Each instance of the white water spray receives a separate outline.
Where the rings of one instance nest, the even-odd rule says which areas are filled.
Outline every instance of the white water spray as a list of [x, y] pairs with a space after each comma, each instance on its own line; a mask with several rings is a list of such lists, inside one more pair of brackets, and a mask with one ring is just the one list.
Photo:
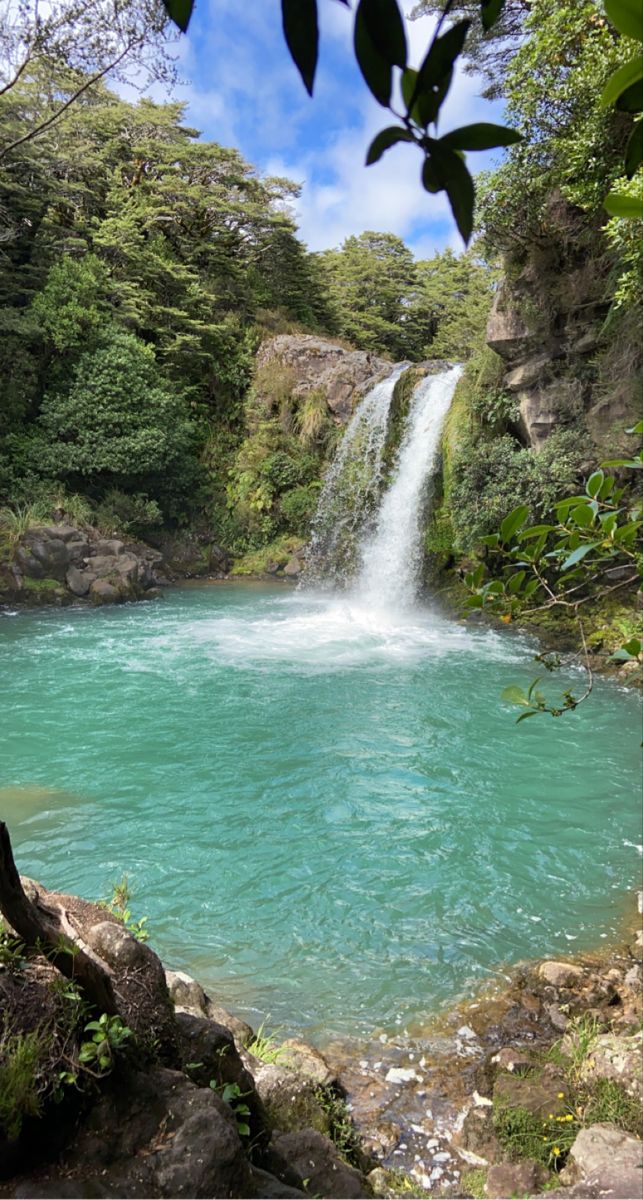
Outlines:
[[400, 448], [395, 476], [381, 503], [375, 533], [364, 541], [360, 549], [363, 566], [354, 589], [363, 602], [381, 608], [408, 607], [416, 598], [422, 556], [421, 549], [422, 522], [427, 496], [427, 487], [433, 468], [442, 429], [462, 368], [457, 366], [445, 372], [423, 379], [415, 389], [405, 433]]
[[401, 364], [394, 368], [391, 374], [372, 388], [358, 406], [346, 430], [322, 488], [313, 525], [307, 582], [318, 586], [341, 579], [349, 570], [351, 553], [378, 499], [382, 481], [383, 455], [388, 427], [389, 412], [396, 383], [407, 365]]

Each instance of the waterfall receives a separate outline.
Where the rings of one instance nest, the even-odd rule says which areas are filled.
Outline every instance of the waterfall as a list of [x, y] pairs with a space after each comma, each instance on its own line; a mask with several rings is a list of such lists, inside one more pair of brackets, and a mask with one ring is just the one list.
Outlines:
[[364, 539], [360, 548], [362, 568], [354, 587], [363, 602], [378, 607], [392, 608], [412, 604], [416, 596], [422, 559], [422, 522], [427, 499], [427, 490], [439, 444], [442, 427], [462, 369], [457, 365], [442, 373], [423, 378], [414, 392], [393, 480], [382, 498], [374, 533]]
[[360, 539], [379, 502], [382, 481], [383, 455], [387, 432], [389, 412], [396, 383], [408, 364], [400, 364], [393, 369], [391, 375], [374, 386], [361, 401], [345, 432], [334, 460], [327, 474], [320, 496], [313, 524], [306, 583], [321, 586], [343, 582], [355, 568]]

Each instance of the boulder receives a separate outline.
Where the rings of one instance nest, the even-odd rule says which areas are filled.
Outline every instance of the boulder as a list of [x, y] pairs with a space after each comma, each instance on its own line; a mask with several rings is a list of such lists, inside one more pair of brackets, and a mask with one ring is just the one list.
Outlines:
[[94, 546], [94, 553], [99, 556], [110, 556], [108, 557], [118, 556], [125, 553], [125, 547], [123, 541], [113, 538], [111, 539], [99, 539]]
[[311, 391], [323, 391], [330, 411], [340, 423], [347, 423], [361, 395], [391, 371], [391, 363], [366, 351], [348, 349], [330, 340], [313, 335], [295, 334], [282, 334], [267, 340], [260, 348], [257, 358], [259, 368], [271, 362], [281, 363], [291, 370], [294, 394], [302, 397]]
[[337, 1076], [320, 1052], [313, 1047], [298, 1039], [288, 1039], [280, 1045], [279, 1064], [312, 1081], [322, 1088], [337, 1084]]
[[248, 1117], [253, 1143], [257, 1145], [267, 1145], [270, 1135], [267, 1115], [262, 1101], [255, 1088], [254, 1080], [239, 1056], [232, 1033], [224, 1027], [211, 1020], [180, 1011], [177, 1016], [179, 1047], [184, 1070], [188, 1069], [187, 1064], [192, 1064], [189, 1068], [189, 1077], [200, 1087], [213, 1086], [222, 1090], [227, 1084], [235, 1085], [250, 1111]]
[[242, 1057], [254, 1080], [254, 1086], [268, 1114], [269, 1121], [274, 1129], [286, 1132], [308, 1127], [324, 1134], [330, 1133], [330, 1119], [320, 1099], [319, 1087], [312, 1079], [303, 1077], [277, 1063], [263, 1063], [244, 1051]]
[[157, 1068], [144, 1072], [137, 1072], [117, 1082], [101, 1096], [58, 1166], [49, 1175], [59, 1175], [65, 1188], [71, 1179], [83, 1181], [83, 1196], [185, 1198], [248, 1196], [255, 1194], [251, 1172], [231, 1108], [210, 1088], [199, 1088], [178, 1072]]
[[582, 968], [569, 962], [545, 961], [539, 965], [537, 972], [539, 978], [546, 983], [558, 988], [565, 988], [572, 987], [583, 978], [584, 973]]
[[332, 1197], [340, 1200], [365, 1197], [369, 1194], [359, 1171], [347, 1165], [339, 1156], [336, 1148], [330, 1140], [314, 1130], [308, 1129], [280, 1135], [274, 1139], [275, 1147], [306, 1182], [306, 1191], [310, 1196]]
[[117, 603], [123, 599], [123, 595], [122, 590], [104, 579], [95, 578], [90, 586], [89, 594], [93, 603], [98, 605], [102, 604]]
[[643, 1192], [643, 1143], [637, 1138], [609, 1124], [596, 1124], [580, 1131], [571, 1148], [566, 1166], [561, 1173], [561, 1181], [569, 1186], [580, 1184], [585, 1190], [584, 1195], [607, 1195], [625, 1200], [639, 1200]]
[[292, 557], [287, 563], [284, 569], [284, 573], [287, 577], [297, 579], [302, 571], [302, 561], [297, 557]]
[[24, 574], [32, 578], [49, 578], [64, 581], [67, 569], [71, 561], [71, 552], [69, 547], [59, 536], [51, 536], [43, 529], [25, 532], [15, 552], [15, 561]]
[[251, 1041], [255, 1033], [248, 1024], [228, 1011], [208, 997], [201, 985], [185, 972], [166, 970], [166, 981], [169, 994], [178, 1011], [183, 1011], [198, 1016], [206, 1017], [230, 1030], [238, 1044], [244, 1045]]
[[81, 571], [77, 566], [71, 565], [66, 574], [66, 582], [67, 586], [72, 593], [79, 597], [85, 596], [89, 590], [96, 577], [89, 571]]
[[114, 985], [119, 997], [119, 1009], [124, 1021], [145, 1044], [153, 1044], [158, 1054], [173, 1066], [181, 1058], [177, 1045], [177, 1028], [172, 1004], [168, 993], [163, 965], [153, 950], [133, 936], [118, 920], [112, 918], [85, 925], [84, 940], [114, 974]]
[[507, 1197], [521, 1197], [530, 1196], [539, 1191], [548, 1178], [549, 1173], [542, 1165], [533, 1160], [524, 1160], [517, 1163], [506, 1162], [491, 1166], [488, 1172], [484, 1189], [487, 1196], [492, 1200], [503, 1200]]
[[643, 1100], [643, 1031], [630, 1036], [619, 1036], [609, 1033], [600, 1035], [592, 1045], [590, 1053], [583, 1063], [580, 1072], [581, 1081], [589, 1083], [597, 1079], [606, 1079], [618, 1082], [629, 1095]]

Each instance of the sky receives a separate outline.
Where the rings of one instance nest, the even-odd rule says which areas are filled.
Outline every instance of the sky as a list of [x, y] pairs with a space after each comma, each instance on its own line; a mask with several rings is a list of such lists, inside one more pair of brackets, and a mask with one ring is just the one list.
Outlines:
[[[367, 149], [375, 133], [395, 120], [371, 97], [355, 63], [352, 48], [352, 13], [336, 0], [319, 0], [321, 33], [320, 54], [313, 100], [308, 97], [284, 42], [278, 0], [197, 0], [188, 35], [178, 40], [179, 70], [182, 77], [175, 96], [187, 102], [187, 120], [208, 139], [236, 148], [263, 174], [285, 176], [301, 184], [301, 197], [292, 203], [301, 236], [312, 251], [338, 247], [347, 236], [369, 230], [398, 234], [420, 259], [446, 248], [463, 249], [444, 193], [432, 197], [420, 184], [421, 157], [416, 147], [400, 145], [390, 150], [377, 165], [363, 167]], [[501, 121], [501, 105], [480, 99], [481, 80], [458, 70], [443, 112], [441, 131], [480, 120]], [[434, 26], [434, 18], [424, 17], [408, 24], [411, 66], [421, 62]], [[491, 153], [469, 154], [469, 167], [475, 172], [499, 160]], [[405, 11], [410, 12], [415, 0], [404, 0]]]

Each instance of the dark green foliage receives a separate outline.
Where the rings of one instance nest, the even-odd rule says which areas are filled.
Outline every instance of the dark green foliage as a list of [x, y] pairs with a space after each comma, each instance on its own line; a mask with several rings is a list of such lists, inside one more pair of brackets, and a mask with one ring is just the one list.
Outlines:
[[[160, 505], [165, 522], [193, 520], [222, 502], [232, 449], [243, 439], [241, 400], [247, 390], [260, 333], [275, 313], [291, 327], [328, 328], [333, 324], [319, 260], [306, 252], [283, 205], [297, 190], [288, 180], [261, 180], [236, 151], [196, 140], [196, 131], [185, 127], [180, 104], [127, 103], [97, 84], [74, 103], [63, 125], [14, 150], [10, 166], [0, 164], [0, 372], [4, 383], [0, 419], [0, 503], [25, 504], [64, 486], [85, 492], [101, 505], [100, 519], [124, 529], [144, 529], [159, 509], [145, 510], [145, 503]], [[19, 138], [48, 107], [52, 71], [36, 63], [0, 101], [0, 119], [11, 137]], [[214, 444], [227, 446], [215, 479], [201, 450]], [[105, 494], [114, 491], [133, 497], [131, 512]]]
[[45, 395], [31, 445], [34, 466], [47, 478], [69, 481], [73, 488], [82, 485], [95, 495], [113, 486], [148, 491], [160, 495], [172, 490], [172, 478], [177, 486], [184, 486], [186, 475], [191, 476], [190, 457], [196, 431], [183, 396], [165, 385], [158, 370], [153, 349], [129, 334], [115, 331], [105, 336], [95, 349], [80, 356], [68, 388], [59, 387]]
[[451, 513], [458, 544], [464, 550], [475, 549], [482, 537], [495, 531], [505, 516], [520, 503], [526, 504], [533, 524], [548, 510], [559, 495], [573, 489], [584, 455], [576, 433], [563, 431], [552, 435], [538, 455], [507, 435], [489, 442], [471, 439], [461, 443], [452, 468]]

